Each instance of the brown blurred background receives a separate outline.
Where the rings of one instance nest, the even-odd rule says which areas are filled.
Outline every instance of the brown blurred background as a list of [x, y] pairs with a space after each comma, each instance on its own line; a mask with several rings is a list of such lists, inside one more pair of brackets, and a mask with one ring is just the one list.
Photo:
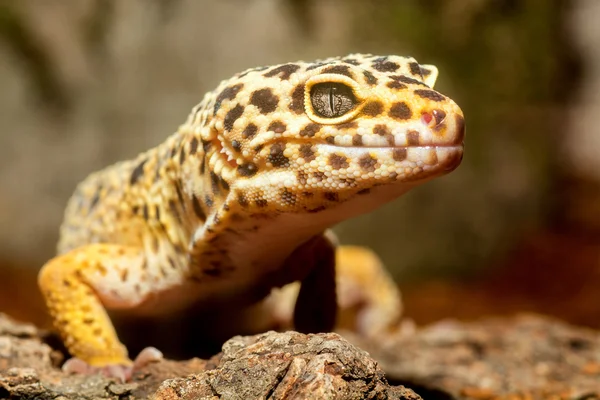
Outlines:
[[463, 165], [450, 175], [421, 187], [378, 211], [337, 227], [342, 242], [372, 247], [381, 256], [403, 290], [408, 315], [423, 323], [446, 317], [475, 318], [482, 315], [534, 311], [555, 315], [576, 323], [600, 327], [600, 63], [600, 0], [125, 0], [0, 0], [0, 311], [41, 324], [48, 322], [35, 283], [36, 270], [52, 256], [64, 207], [77, 182], [95, 170], [160, 143], [184, 121], [189, 110], [222, 79], [246, 68], [301, 59], [309, 60], [354, 52], [408, 55], [440, 67], [437, 88], [459, 102], [467, 119], [467, 147]]

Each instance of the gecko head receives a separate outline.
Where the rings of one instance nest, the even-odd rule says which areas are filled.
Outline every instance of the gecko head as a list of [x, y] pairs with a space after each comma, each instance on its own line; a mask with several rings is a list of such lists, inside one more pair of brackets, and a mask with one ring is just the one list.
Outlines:
[[382, 57], [356, 54], [312, 63], [298, 62], [246, 71], [221, 84], [213, 101], [208, 103], [207, 111], [209, 122], [206, 132], [220, 143], [220, 157], [227, 160], [219, 170], [233, 192], [237, 192], [247, 207], [271, 206], [279, 211], [306, 212], [328, 208], [375, 191], [388, 201], [417, 184], [452, 171], [459, 165], [462, 158], [465, 127], [463, 113], [454, 101], [432, 89], [439, 71], [433, 66], [419, 64], [412, 58], [393, 56]]

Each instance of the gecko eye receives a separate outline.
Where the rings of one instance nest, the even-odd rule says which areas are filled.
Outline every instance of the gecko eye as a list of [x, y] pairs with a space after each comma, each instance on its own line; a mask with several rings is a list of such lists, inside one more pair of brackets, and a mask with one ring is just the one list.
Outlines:
[[336, 118], [341, 116], [353, 109], [358, 102], [351, 88], [345, 84], [333, 82], [323, 82], [313, 85], [310, 89], [310, 99], [314, 112], [319, 116], [325, 118]]

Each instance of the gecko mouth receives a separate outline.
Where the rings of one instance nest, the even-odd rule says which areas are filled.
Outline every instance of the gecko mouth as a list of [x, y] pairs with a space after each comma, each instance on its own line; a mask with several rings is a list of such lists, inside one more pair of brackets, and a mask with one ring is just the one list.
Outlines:
[[373, 150], [408, 149], [451, 149], [462, 150], [464, 146], [464, 143], [456, 144], [438, 144], [416, 145], [410, 145], [388, 146], [348, 146], [325, 143], [317, 143], [314, 145], [326, 147], [333, 149], [364, 149]]

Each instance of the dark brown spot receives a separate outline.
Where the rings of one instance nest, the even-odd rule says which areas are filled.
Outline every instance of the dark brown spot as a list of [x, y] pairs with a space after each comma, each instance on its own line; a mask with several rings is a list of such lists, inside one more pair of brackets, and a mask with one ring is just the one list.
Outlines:
[[326, 210], [326, 207], [324, 206], [320, 206], [318, 207], [317, 207], [313, 209], [308, 210], [309, 213], [316, 213]]
[[299, 134], [303, 137], [314, 137], [314, 135], [320, 131], [322, 125], [314, 123], [310, 123], [300, 130]]
[[[166, 278], [167, 274], [167, 273], [164, 266], [162, 265], [160, 265], [159, 268], [159, 274], [161, 279], [162, 279]], [[156, 280], [158, 280], [157, 278]]]
[[407, 152], [406, 148], [397, 148], [393, 150], [393, 159], [398, 162], [404, 161], [405, 160], [407, 156]]
[[359, 165], [364, 171], [369, 172], [374, 172], [376, 168], [377, 162], [377, 160], [370, 155], [366, 154], [359, 159]]
[[196, 196], [192, 194], [192, 204], [195, 215], [201, 220], [204, 221], [206, 220], [206, 215], [202, 209], [200, 202]]
[[373, 133], [382, 136], [384, 136], [390, 133], [388, 128], [386, 125], [382, 124], [376, 124], [373, 129]]
[[237, 171], [240, 176], [247, 177], [253, 176], [257, 171], [258, 170], [255, 164], [248, 162], [248, 163], [238, 166]]
[[416, 79], [403, 75], [394, 75], [389, 77], [396, 82], [402, 82], [402, 83], [418, 85], [428, 87], [427, 85], [426, 85], [422, 82]]
[[192, 155], [196, 154], [198, 145], [198, 139], [195, 137], [194, 136], [190, 142], [190, 155]]
[[249, 205], [247, 198], [244, 193], [240, 192], [238, 192], [237, 195], [237, 200], [240, 205], [245, 208]]
[[129, 270], [126, 268], [120, 271], [120, 277], [122, 282], [126, 282], [126, 281], [128, 277]]
[[338, 127], [340, 129], [350, 129], [357, 128], [358, 124], [354, 121], [349, 121], [339, 124]]
[[404, 102], [397, 102], [399, 103], [394, 103], [390, 109], [389, 113], [390, 117], [400, 120], [406, 120], [411, 118], [412, 116], [412, 112], [409, 106]]
[[391, 89], [405, 89], [408, 87], [405, 85], [397, 81], [391, 81], [387, 83], [387, 87]]
[[419, 89], [414, 91], [414, 94], [422, 98], [423, 98], [438, 102], [444, 101], [446, 97], [437, 92], [432, 90]]
[[315, 159], [315, 155], [311, 144], [305, 143], [300, 146], [299, 151], [302, 158], [306, 161], [311, 161]]
[[407, 144], [411, 146], [419, 145], [419, 132], [414, 130], [409, 130], [411, 131], [407, 132]]
[[225, 131], [229, 131], [233, 129], [233, 126], [235, 122], [238, 118], [240, 118], [244, 111], [244, 107], [239, 104], [235, 106], [235, 107], [228, 111], [224, 119], [224, 127]]
[[383, 108], [384, 108], [383, 104], [379, 101], [371, 101], [366, 104], [365, 105], [362, 110], [363, 114], [373, 117], [377, 116], [383, 112]]
[[212, 143], [213, 142], [209, 141], [202, 140], [202, 145], [204, 153], [207, 153], [210, 149], [212, 147]]
[[331, 63], [316, 62], [318, 63], [313, 63], [305, 69], [308, 71], [308, 70], [312, 70], [320, 67], [326, 65], [330, 64]]
[[360, 195], [366, 194], [369, 194], [371, 192], [370, 188], [365, 188], [360, 190], [356, 193]]
[[249, 123], [245, 128], [242, 133], [242, 136], [247, 139], [250, 138], [252, 138], [257, 132], [258, 128], [255, 124], [251, 123]]
[[421, 69], [419, 64], [415, 62], [411, 62], [410, 64], [409, 62], [409, 67], [411, 74], [415, 75], [416, 76], [421, 76]]
[[255, 153], [260, 153], [264, 147], [266, 145], [263, 143], [260, 144], [254, 147], [254, 149], [253, 149]]
[[314, 193], [313, 192], [305, 191], [303, 193], [302, 191], [302, 196], [308, 198], [310, 198], [314, 196]]
[[217, 97], [214, 107], [213, 114], [216, 114], [220, 107], [221, 107], [221, 103], [225, 100], [231, 100], [235, 98], [239, 92], [243, 88], [243, 84], [240, 83], [233, 86], [225, 88]]
[[177, 208], [175, 201], [171, 200], [168, 201], [169, 208], [172, 214], [179, 220], [181, 220], [181, 217]]
[[208, 195], [206, 195], [204, 200], [207, 207], [209, 208], [213, 206], [214, 202], [212, 198]]
[[286, 188], [283, 188], [280, 193], [280, 197], [283, 204], [292, 206], [295, 205], [296, 201], [296, 194], [290, 191]]
[[377, 58], [372, 64], [372, 67], [377, 70], [381, 72], [392, 72], [396, 71], [399, 67], [399, 65], [398, 64], [387, 60], [387, 57]]
[[421, 75], [424, 77], [428, 77], [431, 73], [432, 71], [426, 68], [420, 67]]
[[277, 107], [279, 100], [278, 96], [275, 96], [270, 88], [264, 88], [253, 92], [250, 99], [250, 103], [258, 108], [260, 113], [265, 114], [273, 112]]
[[326, 68], [322, 70], [322, 73], [326, 73], [339, 74], [347, 76], [351, 78], [354, 78], [349, 69], [349, 66], [343, 65], [334, 65], [336, 66], [331, 66]]
[[289, 167], [289, 158], [284, 155], [285, 143], [277, 142], [271, 146], [269, 155], [268, 155], [267, 159], [274, 167], [278, 168]]
[[288, 80], [290, 78], [291, 74], [298, 70], [300, 66], [293, 64], [285, 64], [274, 68], [262, 75], [266, 77], [271, 77], [279, 75], [280, 79], [284, 80]]
[[217, 194], [220, 193], [219, 182], [219, 177], [212, 171], [210, 171], [210, 175], [211, 185], [213, 193]]
[[[169, 264], [172, 269], [177, 269], [177, 267], [176, 263], [172, 257], [168, 257], [167, 259]], [[166, 276], [166, 273], [165, 274]]]
[[92, 211], [98, 203], [100, 199], [100, 195], [102, 190], [102, 185], [100, 185], [96, 190], [90, 202], [89, 211]]
[[241, 144], [240, 142], [236, 140], [232, 140], [231, 143], [232, 148], [237, 152], [241, 151]]
[[357, 60], [348, 58], [345, 58], [340, 61], [356, 66], [360, 64]]
[[290, 102], [289, 109], [296, 114], [300, 114], [304, 112], [304, 100], [305, 84], [298, 84], [293, 90], [291, 95], [292, 101]]
[[268, 204], [267, 200], [262, 198], [260, 198], [255, 200], [255, 203], [257, 206], [262, 208], [267, 206]]
[[352, 144], [355, 146], [362, 146], [363, 144], [362, 136], [359, 134], [354, 134], [352, 138]]
[[329, 160], [328, 161], [332, 168], [338, 170], [342, 168], [346, 168], [349, 166], [347, 158], [345, 156], [333, 153], [329, 156]]
[[147, 161], [147, 159], [143, 159], [133, 170], [130, 179], [130, 185], [134, 185], [144, 173], [144, 166]]
[[320, 182], [325, 179], [325, 173], [318, 171], [312, 173], [313, 178]]
[[333, 136], [329, 136], [325, 138], [325, 140], [327, 143], [332, 145], [335, 144], [335, 137]]
[[307, 177], [306, 173], [301, 170], [300, 169], [297, 173], [297, 179], [298, 181], [301, 185], [305, 185], [307, 182]]
[[372, 86], [373, 85], [377, 84], [378, 81], [376, 77], [369, 71], [363, 71], [363, 74], [367, 83], [368, 84]]
[[174, 185], [175, 187], [177, 197], [182, 209], [185, 209], [185, 203], [182, 191], [181, 190], [181, 185], [180, 181], [176, 180]]
[[181, 165], [183, 165], [185, 161], [186, 155], [183, 145], [180, 150], [179, 159], [180, 166]]
[[144, 204], [142, 209], [143, 211], [143, 217], [147, 222], [149, 218], [149, 212], [147, 204]]
[[286, 125], [282, 122], [278, 120], [277, 120], [270, 123], [267, 129], [267, 131], [272, 131], [276, 133], [284, 133], [286, 130]]
[[339, 196], [337, 192], [324, 192], [323, 195], [325, 199], [330, 201], [337, 202], [339, 201]]
[[231, 190], [229, 184], [221, 175], [220, 180], [221, 187], [227, 191]]

